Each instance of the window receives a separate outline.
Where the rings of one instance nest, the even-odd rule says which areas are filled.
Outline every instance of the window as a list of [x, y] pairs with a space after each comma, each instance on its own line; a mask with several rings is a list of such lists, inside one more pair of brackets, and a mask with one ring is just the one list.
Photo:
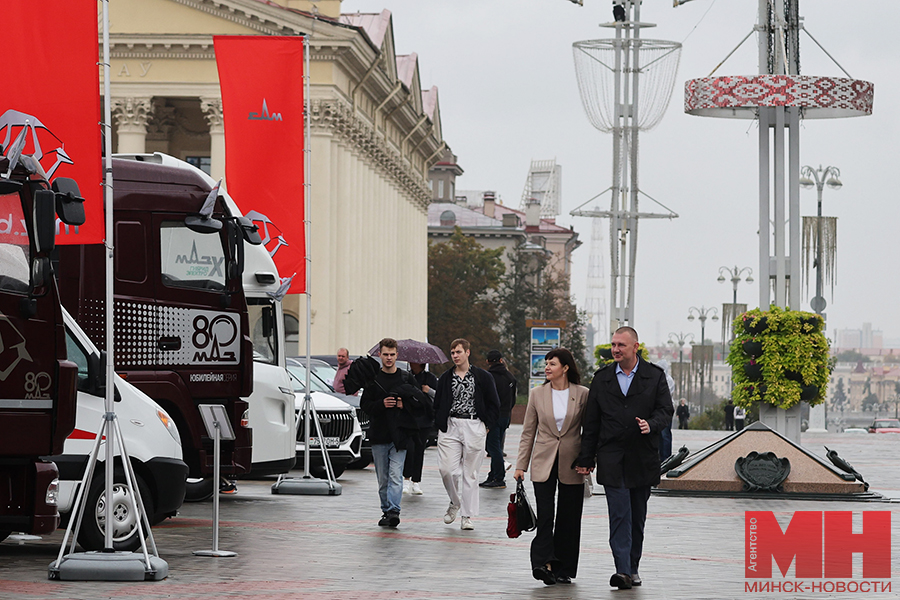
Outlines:
[[438, 180], [438, 199], [443, 199], [444, 197], [444, 181], [442, 180]]
[[250, 327], [252, 335], [254, 362], [276, 365], [278, 360], [278, 349], [277, 344], [278, 336], [277, 325], [275, 317], [276, 311], [273, 300], [260, 298], [247, 298]]
[[24, 228], [25, 220], [20, 199], [17, 193], [0, 196], [0, 289], [17, 292], [27, 293], [30, 287], [29, 242], [28, 232]]
[[[299, 330], [300, 324], [298, 319], [292, 315], [286, 314], [284, 316], [285, 339], [286, 347], [292, 348], [293, 354], [291, 355], [299, 355]], [[290, 354], [286, 348], [286, 353]]]
[[86, 391], [89, 387], [89, 381], [88, 358], [86, 351], [81, 346], [72, 336], [67, 327], [66, 332], [66, 340], [67, 356], [68, 360], [74, 362], [77, 366], [78, 371], [77, 376], [77, 390]]
[[211, 158], [207, 156], [188, 156], [184, 160], [193, 166], [199, 168], [207, 174], [211, 174]]
[[170, 287], [193, 288], [220, 291], [225, 289], [225, 257], [220, 236], [216, 234], [201, 234], [190, 230], [182, 222], [168, 221], [162, 224], [160, 231], [161, 270], [163, 283]]

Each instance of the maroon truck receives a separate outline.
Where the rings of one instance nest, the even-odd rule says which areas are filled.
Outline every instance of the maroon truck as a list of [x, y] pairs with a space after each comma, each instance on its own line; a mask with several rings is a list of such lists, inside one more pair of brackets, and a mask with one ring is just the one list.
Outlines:
[[[248, 404], [240, 398], [252, 394], [253, 347], [249, 333], [248, 310], [242, 286], [243, 242], [258, 243], [260, 238], [248, 220], [229, 216], [221, 198], [215, 198], [206, 215], [198, 214], [212, 190], [202, 178], [187, 170], [133, 160], [113, 159], [114, 201], [114, 278], [115, 370], [161, 406], [175, 419], [181, 437], [184, 461], [189, 465], [188, 501], [207, 498], [214, 492], [212, 442], [206, 434], [197, 405], [213, 403], [224, 404], [238, 439], [221, 443], [221, 474], [237, 475], [249, 472], [251, 465], [251, 431], [245, 424]], [[59, 247], [59, 281], [62, 303], [100, 350], [106, 349], [103, 313], [105, 251], [101, 245]]]
[[54, 250], [57, 214], [66, 225], [84, 224], [84, 211], [77, 184], [70, 179], [56, 178], [50, 186], [37, 160], [30, 156], [18, 156], [13, 143], [0, 158], [0, 541], [14, 531], [42, 534], [54, 532], [60, 522], [57, 508], [58, 474], [56, 464], [40, 457], [62, 453], [63, 445], [75, 426], [77, 366], [67, 360], [64, 324], [57, 287], [52, 275], [50, 254]]

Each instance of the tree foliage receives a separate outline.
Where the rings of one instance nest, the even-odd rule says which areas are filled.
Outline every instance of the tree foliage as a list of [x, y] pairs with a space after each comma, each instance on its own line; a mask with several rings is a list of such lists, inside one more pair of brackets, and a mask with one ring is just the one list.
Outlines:
[[429, 244], [428, 318], [428, 340], [448, 352], [451, 340], [465, 337], [472, 345], [472, 355], [469, 360], [475, 364], [482, 364], [486, 353], [491, 349], [500, 347], [500, 339], [494, 328], [498, 318], [494, 296], [505, 270], [502, 260], [502, 249], [486, 249], [471, 237], [467, 238], [458, 226], [447, 243]]

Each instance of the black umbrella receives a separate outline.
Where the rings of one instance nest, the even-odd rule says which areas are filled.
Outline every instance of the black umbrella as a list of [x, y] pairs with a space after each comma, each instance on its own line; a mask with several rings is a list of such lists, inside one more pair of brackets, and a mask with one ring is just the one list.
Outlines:
[[355, 394], [358, 390], [367, 386], [375, 382], [375, 377], [381, 366], [372, 357], [360, 357], [352, 362], [345, 377], [344, 382], [345, 393], [349, 395]]
[[[440, 364], [448, 362], [448, 358], [440, 348], [432, 344], [409, 339], [398, 340], [398, 360], [415, 363], [424, 364]], [[370, 355], [375, 356], [379, 355], [379, 345], [376, 344], [369, 352]]]

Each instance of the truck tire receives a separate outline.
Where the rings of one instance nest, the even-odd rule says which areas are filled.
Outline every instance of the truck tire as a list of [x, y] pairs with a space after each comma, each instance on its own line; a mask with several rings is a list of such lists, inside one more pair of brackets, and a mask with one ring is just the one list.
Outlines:
[[[114, 549], [118, 551], [134, 551], [142, 545], [138, 535], [138, 514], [134, 496], [121, 473], [117, 473], [114, 480], [113, 499], [113, 517], [115, 521], [113, 536]], [[105, 539], [105, 482], [103, 476], [94, 478], [87, 496], [84, 515], [78, 537], [78, 543], [87, 551], [98, 551], [104, 549]], [[153, 501], [147, 486], [140, 476], [135, 475], [145, 509], [150, 516], [154, 513]], [[145, 536], [149, 533], [144, 531]]]
[[185, 502], [199, 502], [209, 500], [212, 496], [215, 488], [212, 477], [204, 478], [187, 478], [185, 486]]

